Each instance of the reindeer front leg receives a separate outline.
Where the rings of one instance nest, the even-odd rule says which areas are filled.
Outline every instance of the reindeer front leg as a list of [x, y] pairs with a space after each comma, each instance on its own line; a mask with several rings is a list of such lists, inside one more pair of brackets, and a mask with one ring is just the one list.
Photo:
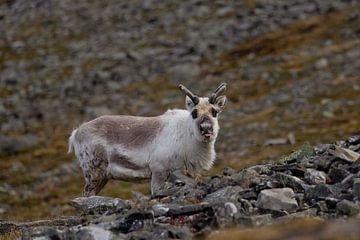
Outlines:
[[156, 171], [152, 172], [151, 181], [151, 188], [152, 196], [155, 197], [163, 190], [165, 183], [169, 175], [169, 171], [164, 170], [162, 171]]
[[160, 191], [164, 189], [165, 183], [169, 176], [171, 169], [169, 163], [166, 159], [163, 159], [159, 160], [151, 161], [149, 167], [151, 174], [151, 189], [152, 197], [156, 197], [158, 195], [162, 192]]

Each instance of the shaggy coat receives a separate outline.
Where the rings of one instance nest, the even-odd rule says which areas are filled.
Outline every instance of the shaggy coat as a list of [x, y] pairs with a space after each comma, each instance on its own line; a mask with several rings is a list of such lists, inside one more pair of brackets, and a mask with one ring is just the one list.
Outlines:
[[217, 117], [214, 111], [220, 112], [224, 106], [226, 98], [221, 95], [216, 102], [211, 104], [208, 98], [199, 98], [197, 105], [187, 96], [186, 103], [187, 110], [176, 109], [167, 111], [162, 115], [154, 117], [121, 116], [117, 115], [100, 117], [85, 123], [73, 131], [69, 139], [69, 152], [74, 151], [79, 161], [84, 174], [85, 180], [84, 196], [96, 195], [105, 185], [109, 179], [114, 179], [133, 182], [151, 179], [151, 186], [152, 194], [156, 194], [161, 189], [170, 173], [175, 170], [182, 169], [194, 174], [211, 169], [216, 156], [214, 146], [219, 129]]

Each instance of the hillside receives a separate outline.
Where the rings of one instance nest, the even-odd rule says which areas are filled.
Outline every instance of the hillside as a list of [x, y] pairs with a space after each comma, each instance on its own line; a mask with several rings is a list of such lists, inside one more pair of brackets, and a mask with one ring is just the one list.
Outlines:
[[[225, 166], [238, 169], [262, 163], [276, 163], [307, 142], [314, 146], [320, 143], [331, 143], [359, 132], [360, 97], [360, 4], [356, 1], [299, 1], [295, 0], [281, 1], [252, 0], [236, 1], [204, 1], [192, 0], [157, 3], [153, 1], [101, 1], [97, 0], [63, 1], [56, 0], [44, 1], [9, 0], [0, 2], [0, 72], [0, 219], [18, 221], [34, 220], [76, 214], [68, 202], [81, 195], [83, 180], [80, 170], [73, 156], [67, 154], [67, 139], [71, 130], [83, 122], [105, 114], [158, 115], [170, 108], [184, 108], [184, 98], [176, 86], [181, 82], [200, 95], [206, 95], [221, 82], [227, 82], [229, 103], [220, 118], [221, 131], [217, 144], [218, 159], [216, 166], [208, 174], [212, 175], [222, 170]], [[110, 182], [100, 195], [127, 199], [134, 190], [149, 195], [149, 184], [134, 184], [119, 182]]]

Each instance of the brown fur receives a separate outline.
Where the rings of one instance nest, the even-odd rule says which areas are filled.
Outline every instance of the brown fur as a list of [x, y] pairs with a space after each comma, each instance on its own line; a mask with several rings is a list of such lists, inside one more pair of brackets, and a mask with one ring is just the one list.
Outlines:
[[91, 121], [84, 125], [84, 127], [88, 127], [88, 129], [91, 133], [95, 135], [100, 136], [105, 139], [108, 144], [120, 144], [124, 146], [129, 148], [134, 147], [132, 148], [140, 147], [154, 139], [156, 135], [161, 129], [161, 122], [159, 117], [145, 117], [123, 116], [103, 116]]
[[138, 170], [142, 169], [142, 167], [138, 165], [131, 161], [127, 156], [120, 154], [115, 151], [111, 154], [110, 158], [110, 162], [125, 168], [134, 170]]

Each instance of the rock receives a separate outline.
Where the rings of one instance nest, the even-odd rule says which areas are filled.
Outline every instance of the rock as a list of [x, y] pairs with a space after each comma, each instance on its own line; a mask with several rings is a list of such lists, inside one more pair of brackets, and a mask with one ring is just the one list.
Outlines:
[[96, 196], [93, 196], [89, 197], [83, 197], [75, 198], [75, 199], [71, 201], [70, 205], [72, 206], [78, 211], [82, 213], [93, 214], [103, 214], [108, 213], [106, 214], [117, 212], [122, 212], [125, 210], [130, 208], [128, 201], [120, 199], [121, 198], [115, 198]]
[[33, 134], [28, 134], [21, 136], [13, 137], [2, 135], [0, 135], [0, 155], [5, 154], [15, 153], [17, 152], [26, 150], [33, 147], [37, 146], [39, 142], [39, 140], [37, 136]]
[[227, 202], [235, 202], [238, 200], [239, 196], [239, 192], [243, 190], [243, 188], [239, 186], [230, 186], [223, 188], [216, 191], [212, 193], [207, 195], [203, 200], [212, 204]]
[[359, 144], [360, 142], [360, 135], [357, 135], [349, 137], [346, 141], [350, 144], [353, 145]]
[[295, 136], [293, 132], [290, 132], [287, 137], [288, 138], [288, 142], [292, 145], [295, 145], [296, 141]]
[[169, 216], [174, 217], [178, 216], [193, 215], [197, 213], [203, 212], [208, 210], [211, 209], [211, 205], [209, 203], [203, 202], [204, 203], [187, 205], [173, 204], [157, 204], [153, 205], [152, 209], [154, 212], [155, 216]]
[[[75, 239], [84, 240], [90, 239], [99, 240], [120, 239], [126, 239], [125, 235], [119, 234], [115, 234], [110, 231], [96, 225], [88, 225], [90, 226], [81, 227], [80, 229], [74, 228], [69, 231], [68, 236], [70, 239], [71, 237]], [[49, 238], [52, 239], [57, 239], [55, 238]]]
[[233, 175], [235, 182], [245, 189], [258, 184], [262, 181], [261, 180], [259, 173], [254, 169], [246, 169], [241, 171], [237, 174]]
[[195, 180], [183, 174], [181, 170], [180, 172], [179, 170], [171, 173], [167, 181], [173, 184], [178, 186], [187, 185], [191, 185], [195, 184]]
[[276, 173], [275, 177], [280, 183], [283, 187], [289, 187], [296, 191], [297, 192], [302, 192], [310, 187], [309, 185], [308, 185], [303, 181], [297, 177], [287, 174], [283, 173], [279, 172], [281, 173]]
[[360, 199], [360, 178], [356, 178], [354, 179], [353, 180], [353, 187], [352, 192], [353, 190], [353, 194], [359, 201]]
[[304, 177], [307, 182], [314, 185], [319, 184], [326, 184], [328, 177], [325, 172], [321, 171], [319, 171], [312, 169], [306, 169], [305, 175]]
[[336, 206], [336, 208], [340, 213], [351, 216], [355, 216], [355, 215], [359, 214], [360, 210], [360, 206], [348, 200], [343, 200], [339, 202], [338, 202]]
[[318, 60], [317, 60], [315, 64], [315, 67], [318, 69], [322, 69], [327, 67], [328, 65], [328, 60], [326, 58], [322, 58]]
[[236, 214], [234, 217], [235, 224], [236, 223], [246, 227], [253, 227], [264, 226], [269, 224], [273, 222], [273, 219], [271, 214], [266, 214], [254, 216], [245, 216], [240, 214]]
[[18, 228], [16, 224], [8, 221], [2, 220], [0, 220], [0, 235], [5, 234], [12, 231], [14, 229]]
[[329, 176], [334, 183], [336, 183], [340, 182], [348, 176], [351, 174], [346, 170], [341, 168], [331, 168], [329, 172]]
[[295, 199], [295, 195], [292, 189], [290, 188], [277, 188], [279, 189], [274, 189], [262, 190], [259, 195], [258, 197], [257, 204], [260, 208], [273, 210], [280, 211], [284, 210], [288, 212], [294, 212], [298, 209], [298, 204], [296, 200]]
[[262, 145], [266, 146], [279, 145], [284, 145], [288, 143], [288, 139], [286, 138], [277, 138], [275, 139], [270, 139], [266, 140], [264, 144]]
[[320, 198], [333, 197], [336, 195], [331, 186], [326, 184], [319, 184], [314, 187], [309, 189], [306, 191], [305, 192], [305, 199], [309, 200], [307, 201], [315, 200], [315, 201]]
[[291, 220], [299, 218], [305, 218], [318, 216], [317, 215], [318, 210], [317, 209], [313, 207], [300, 212], [290, 213], [292, 214], [287, 215], [277, 218], [278, 221], [289, 220]]
[[327, 172], [333, 162], [336, 161], [337, 157], [335, 156], [330, 156], [326, 153], [323, 154], [319, 156], [316, 156], [313, 161], [317, 171], [318, 170], [319, 170]]
[[328, 211], [328, 209], [327, 205], [325, 201], [318, 201], [315, 206], [316, 206], [316, 207], [319, 211], [326, 212]]
[[334, 146], [334, 149], [329, 149], [329, 152], [333, 155], [339, 158], [349, 162], [354, 162], [359, 159], [360, 155], [360, 154], [349, 149], [343, 148], [338, 146]]

